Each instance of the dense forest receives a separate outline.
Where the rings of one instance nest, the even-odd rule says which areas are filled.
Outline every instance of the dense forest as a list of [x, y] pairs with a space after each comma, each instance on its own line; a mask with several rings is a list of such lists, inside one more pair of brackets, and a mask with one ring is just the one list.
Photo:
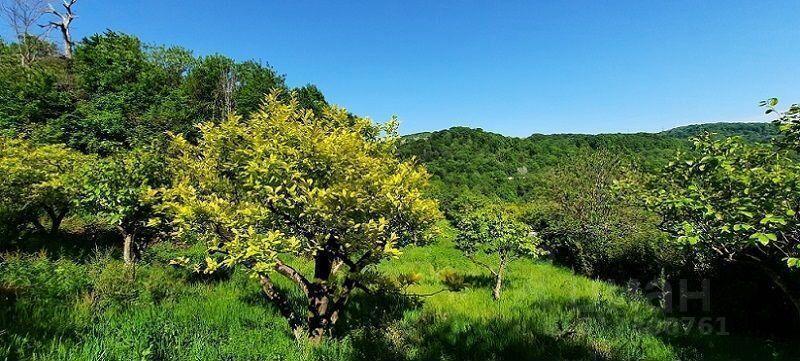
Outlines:
[[[772, 122], [699, 124], [656, 133], [532, 135], [521, 139], [463, 127], [400, 137], [397, 118], [379, 124], [330, 103], [316, 86], [290, 87], [279, 72], [261, 61], [240, 61], [221, 55], [197, 56], [185, 48], [146, 44], [133, 35], [110, 30], [77, 40], [69, 32], [78, 1], [47, 10], [19, 0], [1, 3], [17, 37], [0, 41], [0, 290], [0, 360], [736, 360], [797, 359], [800, 318], [800, 202], [800, 162], [800, 105], [782, 107], [774, 97], [760, 103]], [[58, 31], [59, 41], [35, 31], [37, 23]]]

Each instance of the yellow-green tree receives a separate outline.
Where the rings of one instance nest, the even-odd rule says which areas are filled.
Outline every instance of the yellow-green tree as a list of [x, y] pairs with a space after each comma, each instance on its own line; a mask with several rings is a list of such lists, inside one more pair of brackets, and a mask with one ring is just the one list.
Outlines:
[[[74, 206], [74, 202], [79, 191], [84, 168], [88, 163], [89, 157], [60, 145], [37, 145], [27, 141], [9, 138], [0, 138], [0, 206], [15, 217], [22, 224], [33, 224], [39, 231], [57, 232], [63, 219]], [[40, 222], [44, 217], [50, 222], [47, 228]]]
[[[264, 293], [279, 309], [297, 336], [305, 329], [311, 339], [318, 341], [327, 336], [342, 312], [363, 271], [383, 259], [400, 255], [402, 246], [427, 240], [439, 215], [435, 202], [422, 196], [429, 179], [426, 170], [412, 163], [398, 160], [396, 156], [396, 120], [379, 126], [368, 119], [350, 116], [344, 109], [326, 107], [318, 113], [302, 109], [295, 98], [282, 102], [276, 92], [266, 98], [263, 108], [245, 121], [235, 115], [218, 124], [206, 123], [199, 126], [201, 136], [195, 145], [180, 136], [174, 137], [172, 162], [176, 175], [171, 189], [165, 191], [166, 206], [172, 211], [176, 225], [183, 231], [191, 231], [208, 241], [210, 256], [203, 261], [202, 271], [211, 272], [221, 267], [243, 266], [259, 279]], [[304, 320], [298, 316], [282, 291], [275, 286], [272, 278], [277, 274], [291, 280], [307, 299], [308, 317]], [[312, 263], [313, 273], [304, 272], [298, 264]]]

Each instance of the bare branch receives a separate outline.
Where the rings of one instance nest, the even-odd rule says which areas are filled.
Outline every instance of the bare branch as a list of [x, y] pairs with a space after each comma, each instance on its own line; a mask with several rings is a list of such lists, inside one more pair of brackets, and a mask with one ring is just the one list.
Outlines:
[[59, 12], [50, 4], [46, 12], [57, 17], [58, 21], [51, 21], [43, 27], [47, 27], [57, 29], [61, 32], [63, 41], [64, 52], [64, 56], [69, 59], [72, 58], [72, 49], [74, 44], [71, 36], [70, 29], [71, 23], [76, 17], [73, 11], [73, 6], [78, 0], [71, 0], [68, 2], [65, 0], [62, 5], [65, 9], [64, 13]]

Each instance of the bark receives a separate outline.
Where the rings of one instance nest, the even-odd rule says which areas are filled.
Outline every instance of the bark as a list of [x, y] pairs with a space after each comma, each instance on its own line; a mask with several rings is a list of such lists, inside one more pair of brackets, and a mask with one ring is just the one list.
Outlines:
[[51, 222], [50, 227], [49, 234], [56, 234], [60, 230], [60, 226], [67, 212], [67, 209], [58, 210], [54, 208], [47, 207], [45, 210]]
[[501, 261], [499, 265], [498, 271], [496, 274], [496, 279], [495, 286], [493, 290], [493, 296], [494, 300], [499, 300], [501, 296], [501, 295], [503, 276], [505, 266], [505, 262]]
[[[306, 297], [307, 305], [307, 316], [305, 320], [307, 336], [312, 342], [319, 343], [329, 336], [349, 298], [350, 293], [357, 285], [357, 276], [362, 268], [356, 263], [343, 261], [340, 256], [329, 250], [319, 250], [314, 258], [314, 278], [311, 282], [295, 269], [279, 260], [273, 269], [279, 273], [291, 280], [301, 289]], [[275, 305], [287, 320], [296, 336], [300, 334], [302, 327], [301, 317], [296, 314], [288, 301], [274, 286], [268, 276], [261, 276], [260, 279], [263, 291], [267, 299]], [[329, 282], [334, 270], [340, 267], [340, 263], [347, 263], [350, 268], [344, 282], [340, 288], [330, 287]]]
[[73, 42], [70, 30], [72, 22], [76, 17], [73, 11], [73, 7], [78, 0], [64, 0], [63, 5], [65, 12], [61, 13], [51, 6], [49, 8], [47, 12], [57, 17], [59, 21], [52, 21], [46, 26], [53, 28], [57, 28], [61, 32], [64, 45], [64, 56], [68, 59], [72, 59], [72, 54]]
[[135, 247], [135, 235], [133, 232], [129, 232], [122, 227], [119, 227], [124, 239], [123, 246], [123, 259], [126, 264], [130, 265], [134, 263], [137, 259], [137, 253]]
[[302, 325], [300, 318], [295, 312], [291, 304], [287, 298], [277, 290], [270, 278], [266, 275], [260, 275], [260, 281], [262, 290], [267, 300], [276, 306], [283, 317], [287, 319], [292, 330], [296, 337], [299, 336], [299, 330], [301, 329]]
[[334, 260], [334, 255], [326, 250], [319, 250], [315, 256], [314, 282], [307, 295], [308, 299], [309, 315], [308, 319], [309, 337], [314, 342], [321, 342], [327, 335], [333, 325], [331, 318], [331, 314], [329, 309], [332, 303], [333, 294], [332, 290], [328, 284], [329, 279], [332, 273]]

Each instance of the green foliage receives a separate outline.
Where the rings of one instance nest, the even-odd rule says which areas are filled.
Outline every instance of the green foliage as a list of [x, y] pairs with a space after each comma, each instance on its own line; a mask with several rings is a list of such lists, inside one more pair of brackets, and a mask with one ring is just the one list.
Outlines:
[[67, 64], [63, 59], [53, 57], [54, 52], [44, 52], [41, 58], [31, 64], [24, 65], [19, 62], [19, 45], [13, 43], [0, 52], [0, 133], [5, 135], [39, 137], [47, 138], [46, 126], [49, 122], [74, 109], [74, 95], [69, 91], [70, 77], [66, 70]]
[[[3, 45], [0, 54], [0, 134], [26, 137], [49, 143], [63, 143], [78, 150], [105, 155], [149, 144], [153, 139], [162, 138], [167, 131], [194, 137], [196, 123], [211, 119], [222, 119], [229, 113], [235, 111], [245, 116], [257, 110], [265, 94], [272, 88], [287, 89], [283, 77], [268, 66], [256, 61], [237, 62], [220, 55], [197, 58], [184, 48], [145, 45], [137, 37], [119, 32], [108, 31], [90, 36], [77, 43], [72, 61], [61, 58], [50, 43], [14, 43]], [[304, 105], [319, 111], [325, 99], [315, 87], [299, 88]], [[29, 63], [20, 63], [21, 52], [26, 49], [37, 50]]]
[[[504, 272], [510, 262], [519, 257], [537, 257], [545, 253], [539, 247], [540, 239], [536, 233], [527, 225], [517, 220], [505, 210], [496, 211], [492, 210], [485, 210], [462, 219], [457, 225], [458, 233], [455, 243], [456, 248], [463, 252], [473, 262], [487, 269], [495, 278], [495, 285], [494, 298], [499, 300]], [[488, 262], [484, 261], [488, 258]]]
[[[180, 225], [194, 228], [211, 238], [212, 244], [224, 243], [222, 250], [229, 254], [223, 264], [230, 266], [240, 263], [249, 264], [255, 272], [267, 272], [275, 265], [277, 255], [285, 252], [308, 256], [335, 243], [336, 251], [343, 255], [367, 254], [371, 262], [399, 254], [397, 247], [423, 240], [423, 233], [435, 213], [435, 203], [420, 196], [426, 180], [425, 171], [409, 163], [396, 161], [393, 157], [393, 123], [379, 128], [365, 119], [358, 119], [352, 124], [344, 111], [334, 108], [318, 116], [300, 109], [295, 102], [280, 102], [275, 92], [268, 99], [264, 109], [245, 122], [234, 116], [218, 125], [208, 123], [201, 125], [202, 138], [198, 145], [192, 145], [179, 136], [173, 143], [178, 155], [173, 166], [180, 173], [169, 195], [174, 198], [170, 204]], [[386, 138], [378, 136], [381, 131], [389, 132]], [[230, 236], [216, 230], [221, 226]]]
[[32, 224], [41, 230], [45, 230], [39, 220], [43, 215], [50, 219], [50, 233], [57, 231], [63, 218], [73, 208], [81, 187], [83, 175], [91, 158], [60, 145], [52, 145], [38, 146], [27, 141], [8, 138], [0, 138], [0, 178], [4, 179], [0, 186], [0, 206], [5, 213], [23, 224]]
[[311, 110], [316, 113], [320, 113], [329, 105], [321, 91], [313, 84], [308, 84], [304, 86], [293, 90], [300, 106], [303, 108]]
[[147, 238], [155, 236], [165, 225], [159, 211], [160, 199], [157, 189], [166, 186], [169, 180], [169, 173], [165, 171], [165, 162], [158, 153], [147, 149], [137, 149], [129, 152], [119, 153], [96, 162], [89, 170], [84, 178], [80, 200], [83, 209], [101, 220], [118, 228], [125, 238], [125, 250], [126, 262], [130, 262], [137, 256], [134, 247], [140, 246], [141, 242], [136, 240], [136, 237]]
[[706, 133], [713, 133], [723, 137], [740, 136], [745, 140], [749, 142], [757, 142], [766, 143], [775, 138], [778, 134], [778, 128], [772, 124], [765, 122], [754, 122], [750, 123], [710, 123], [682, 126], [671, 129], [660, 133], [661, 134], [684, 139], [688, 139], [700, 136]]
[[745, 258], [766, 259], [783, 258], [789, 262], [797, 256], [798, 239], [796, 235], [798, 224], [796, 195], [798, 191], [800, 171], [796, 162], [785, 153], [768, 146], [747, 144], [739, 138], [714, 139], [710, 134], [694, 139], [694, 152], [690, 154], [680, 154], [658, 177], [654, 177], [649, 189], [654, 189], [646, 200], [648, 205], [663, 218], [662, 228], [679, 242], [698, 250], [708, 256], [729, 260]]
[[81, 201], [83, 206], [91, 213], [113, 225], [122, 227], [133, 231], [146, 228], [154, 215], [154, 206], [157, 201], [156, 189], [165, 186], [169, 179], [169, 173], [165, 171], [165, 164], [163, 158], [154, 151], [143, 149], [137, 149], [130, 152], [120, 153], [100, 160], [93, 165], [84, 179]]
[[470, 205], [476, 203], [493, 203], [498, 199], [508, 202], [526, 202], [534, 199], [546, 188], [539, 176], [544, 170], [564, 162], [579, 159], [584, 156], [600, 150], [630, 158], [646, 170], [655, 169], [665, 163], [674, 150], [684, 146], [685, 140], [663, 135], [646, 134], [562, 135], [535, 135], [525, 138], [513, 138], [474, 129], [457, 127], [446, 130], [435, 132], [423, 137], [406, 137], [400, 149], [401, 156], [407, 159], [414, 158], [424, 164], [432, 176], [433, 195], [442, 202], [442, 208], [450, 220], [479, 208]]
[[489, 211], [467, 217], [457, 225], [459, 232], [456, 238], [456, 248], [462, 251], [466, 255], [471, 258], [481, 254], [494, 256], [508, 260], [525, 256], [536, 256], [542, 253], [538, 247], [539, 239], [530, 227], [516, 220], [512, 216], [502, 212], [494, 214]]
[[644, 210], [629, 202], [616, 185], [617, 182], [639, 182], [643, 176], [632, 163], [622, 156], [606, 151], [584, 153], [543, 170], [539, 176], [543, 185], [541, 194], [525, 207], [523, 219], [537, 230], [542, 238], [545, 248], [549, 250], [557, 262], [569, 266], [579, 273], [586, 275], [620, 279], [653, 277], [658, 271], [661, 259], [660, 244], [663, 239], [655, 226], [655, 218]]

